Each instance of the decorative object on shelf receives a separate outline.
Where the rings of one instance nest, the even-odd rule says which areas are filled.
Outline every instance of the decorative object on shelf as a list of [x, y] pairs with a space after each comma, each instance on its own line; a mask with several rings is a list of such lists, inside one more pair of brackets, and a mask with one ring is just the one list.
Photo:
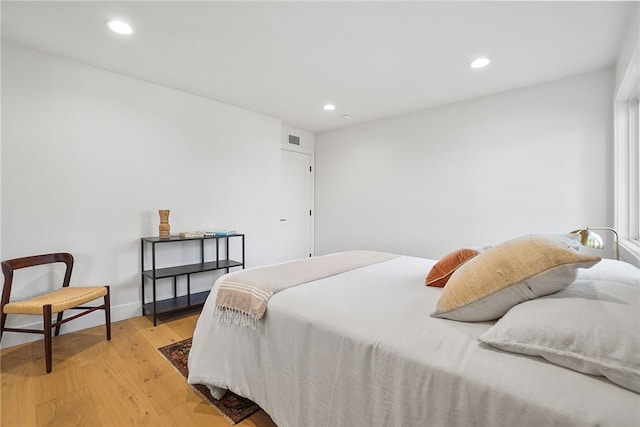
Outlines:
[[170, 229], [169, 218], [170, 210], [159, 210], [160, 223], [159, 226], [159, 238], [164, 239], [168, 239], [170, 236]]
[[583, 229], [578, 229], [571, 232], [573, 234], [578, 234], [580, 237], [580, 243], [585, 246], [596, 249], [604, 249], [605, 245], [603, 240], [601, 236], [593, 231], [591, 230], [597, 230], [608, 231], [612, 232], [614, 236], [615, 250], [615, 256], [618, 261], [619, 259], [619, 237], [617, 232], [615, 229], [608, 227], [587, 227]]

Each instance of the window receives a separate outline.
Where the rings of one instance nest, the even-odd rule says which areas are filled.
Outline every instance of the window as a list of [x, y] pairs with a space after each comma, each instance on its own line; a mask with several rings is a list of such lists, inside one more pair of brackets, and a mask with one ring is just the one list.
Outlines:
[[629, 116], [632, 117], [629, 124], [629, 130], [630, 134], [629, 143], [629, 204], [630, 202], [629, 214], [630, 218], [629, 223], [629, 237], [636, 245], [640, 246], [640, 107], [638, 94], [637, 92], [629, 104]]
[[639, 103], [640, 95], [640, 88], [638, 80], [637, 52], [616, 94], [615, 111], [615, 196], [616, 204], [615, 226], [620, 234], [622, 258], [630, 260], [635, 258], [636, 263], [640, 261], [640, 107]]

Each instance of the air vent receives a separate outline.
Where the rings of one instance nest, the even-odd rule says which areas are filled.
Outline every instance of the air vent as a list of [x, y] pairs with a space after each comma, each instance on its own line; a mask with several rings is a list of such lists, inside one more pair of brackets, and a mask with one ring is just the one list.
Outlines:
[[289, 144], [298, 145], [299, 147], [300, 143], [300, 137], [298, 136], [293, 135], [289, 135]]

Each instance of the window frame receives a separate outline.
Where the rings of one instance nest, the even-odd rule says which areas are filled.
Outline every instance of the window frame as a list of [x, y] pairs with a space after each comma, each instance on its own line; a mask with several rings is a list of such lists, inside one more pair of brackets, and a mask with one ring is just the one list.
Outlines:
[[614, 123], [615, 129], [614, 144], [615, 226], [620, 236], [620, 252], [621, 258], [640, 266], [640, 111], [639, 100], [640, 96], [639, 61], [639, 50], [635, 49], [615, 96], [614, 107]]
[[629, 110], [629, 115], [632, 119], [629, 124], [629, 145], [628, 149], [629, 159], [629, 224], [629, 239], [638, 246], [640, 246], [640, 98], [639, 90], [640, 88], [636, 87], [634, 96], [630, 101], [628, 106]]

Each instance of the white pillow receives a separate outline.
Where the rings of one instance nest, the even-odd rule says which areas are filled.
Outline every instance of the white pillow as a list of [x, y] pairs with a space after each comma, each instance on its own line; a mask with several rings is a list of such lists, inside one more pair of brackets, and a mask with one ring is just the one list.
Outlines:
[[[607, 377], [613, 383], [640, 393], [640, 286], [604, 280], [579, 280], [555, 294], [524, 302], [514, 307], [478, 340], [483, 343], [508, 351], [542, 357], [551, 362], [583, 373]], [[636, 277], [640, 277], [640, 271], [635, 269]]]

